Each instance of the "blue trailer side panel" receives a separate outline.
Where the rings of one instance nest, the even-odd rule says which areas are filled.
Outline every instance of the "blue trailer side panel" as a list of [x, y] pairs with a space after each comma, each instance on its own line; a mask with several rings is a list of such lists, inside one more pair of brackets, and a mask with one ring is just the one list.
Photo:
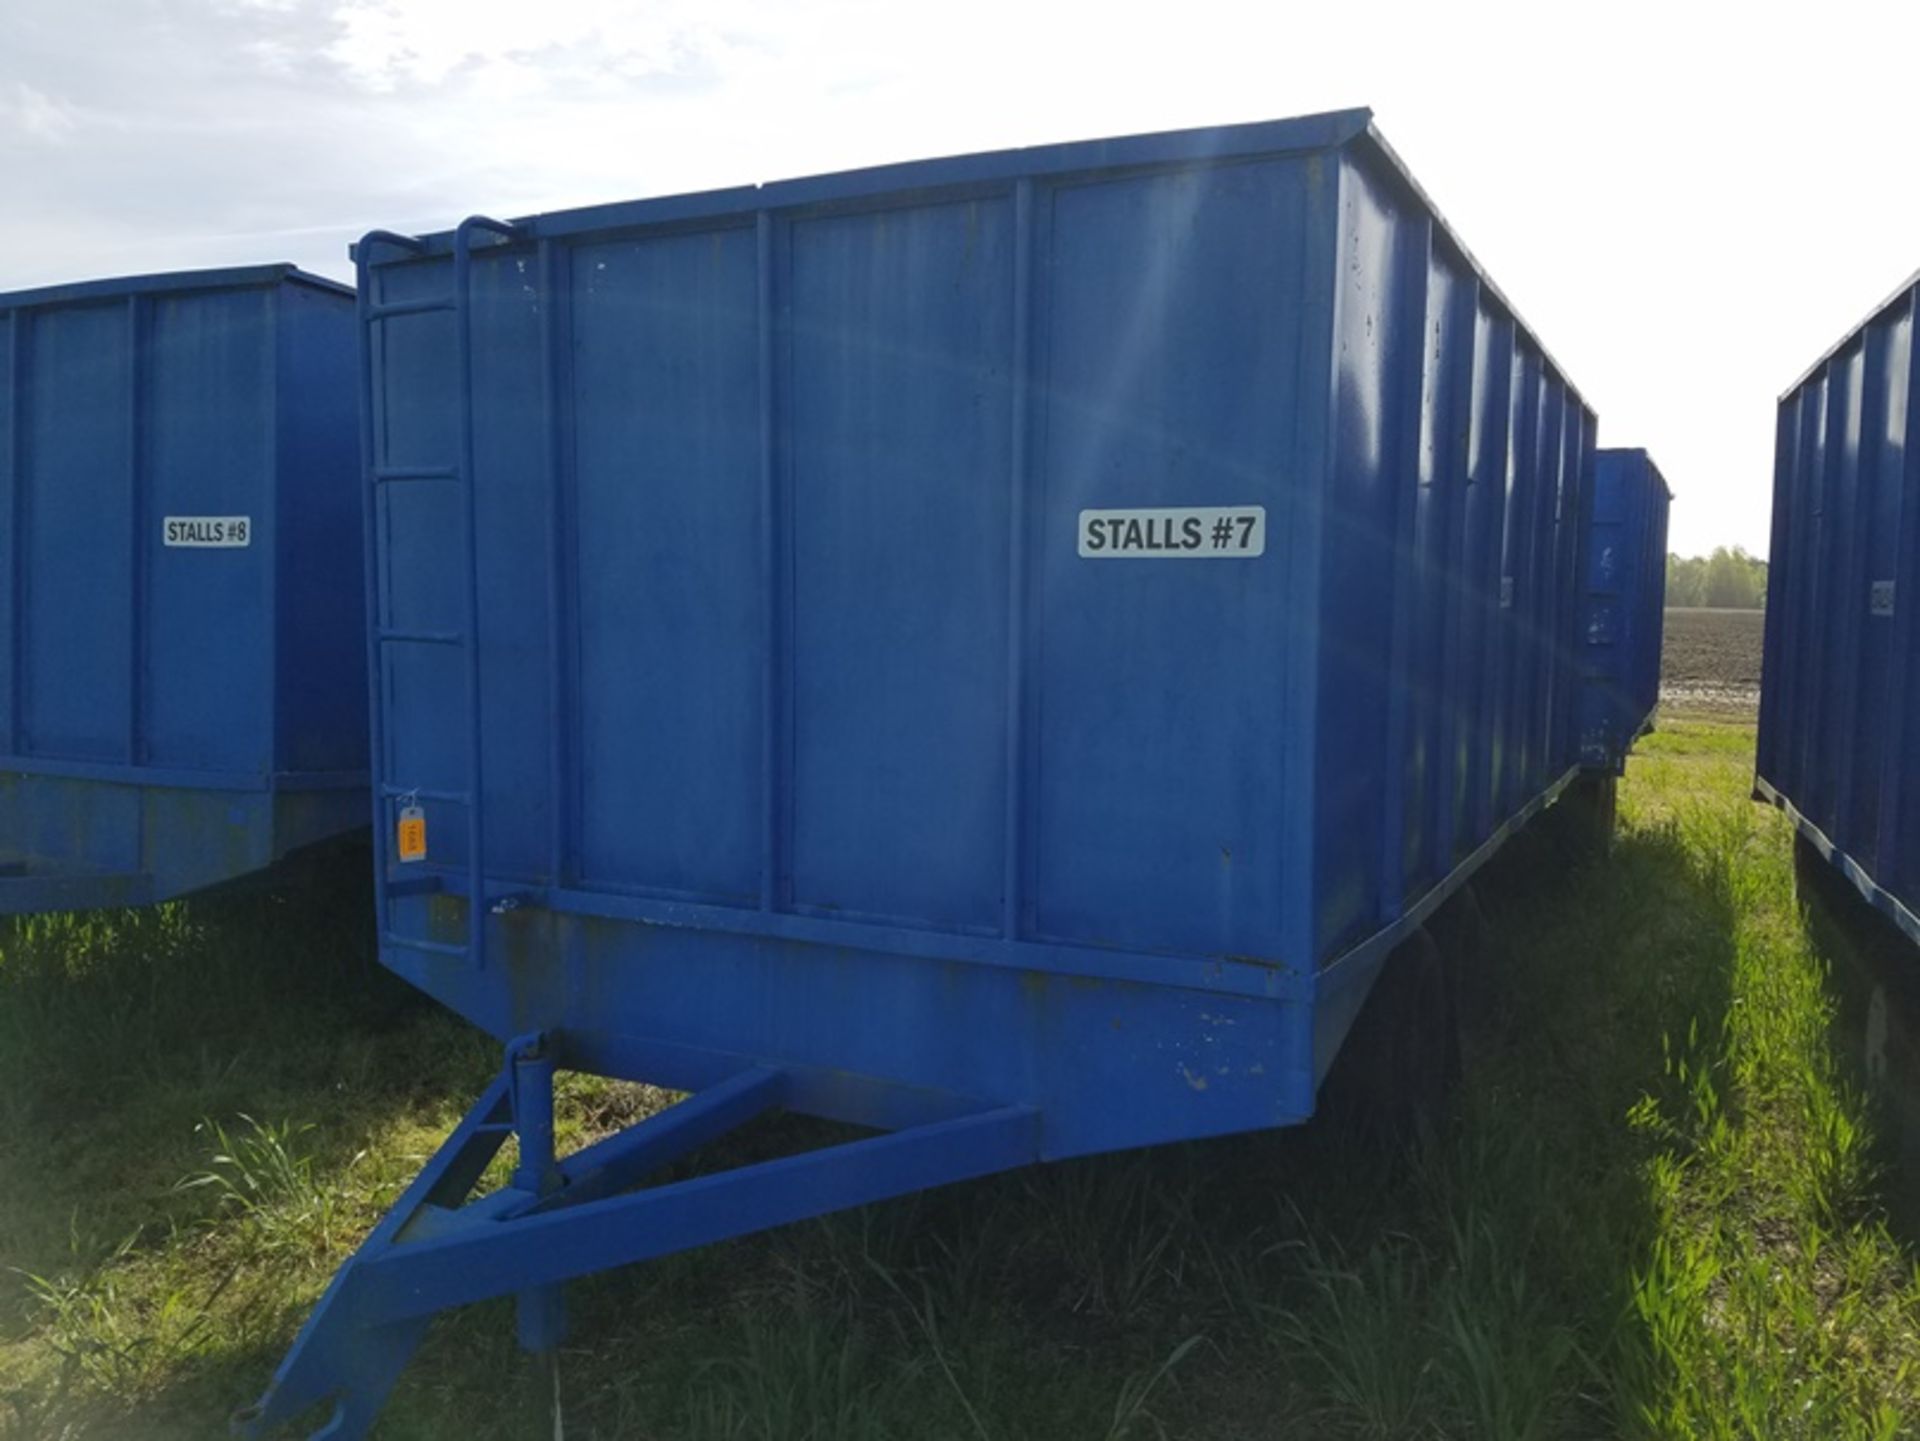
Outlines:
[[272, 456], [257, 461], [274, 466], [280, 479], [272, 494], [273, 669], [265, 678], [275, 710], [275, 766], [282, 774], [359, 779], [366, 770], [366, 702], [364, 680], [363, 546], [358, 488], [339, 479], [358, 475], [354, 421], [356, 377], [351, 308], [336, 291], [289, 284], [276, 291], [275, 353], [264, 360], [274, 379]]
[[[1038, 1108], [1044, 1151], [1057, 1155], [1298, 1120], [1384, 954], [1576, 766], [1572, 654], [1593, 456], [1593, 416], [1364, 121], [1353, 116], [982, 157], [547, 217], [364, 245], [382, 872], [381, 925], [386, 962], [500, 1036], [547, 1032], [568, 1064], [694, 1087], [760, 1062], [808, 1077], [805, 1104], [879, 1125], [871, 1084]], [[1202, 506], [1265, 517], [1262, 546], [1234, 556], [1242, 528], [1116, 559], [1086, 549], [1086, 513]], [[392, 855], [399, 809], [427, 816], [427, 858]], [[464, 697], [469, 663], [478, 675], [479, 749]]]
[[17, 596], [23, 491], [19, 478], [25, 446], [24, 423], [18, 393], [24, 383], [26, 322], [16, 311], [0, 311], [0, 418], [5, 420], [0, 432], [0, 486], [0, 520], [4, 520], [8, 540], [0, 546], [0, 604], [5, 606], [5, 624], [0, 626], [0, 736], [9, 755], [18, 751], [17, 687], [19, 614]]
[[[648, 887], [692, 900], [758, 904], [761, 892], [765, 635], [769, 578], [763, 571], [756, 235], [747, 225], [709, 235], [674, 235], [583, 244], [573, 251], [566, 282], [580, 302], [572, 306], [576, 382], [572, 394], [580, 672], [600, 681], [578, 693], [578, 770], [597, 779], [577, 796], [579, 870], [589, 883]], [[630, 462], [646, 454], [655, 484], [635, 483]], [[635, 810], [654, 820], [634, 826]]]
[[348, 293], [283, 266], [91, 282], [0, 296], [5, 509], [3, 752], [0, 756], [0, 911], [138, 903], [262, 869], [293, 849], [364, 823], [364, 688], [355, 654], [362, 627], [351, 449], [353, 323]]
[[1455, 852], [1461, 860], [1492, 832], [1498, 809], [1510, 627], [1506, 625], [1502, 604], [1510, 455], [1514, 322], [1496, 310], [1477, 303], [1474, 327], [1472, 404], [1465, 503], [1471, 540], [1460, 580], [1464, 592], [1463, 623], [1468, 632], [1467, 666], [1456, 689], [1462, 720], [1462, 835]]
[[1309, 608], [1288, 602], [1289, 568], [1276, 550], [1257, 562], [1086, 561], [1074, 543], [1081, 510], [1160, 506], [1211, 495], [1222, 505], [1265, 504], [1270, 527], [1294, 516], [1299, 489], [1317, 484], [1300, 430], [1313, 426], [1313, 411], [1288, 403], [1302, 388], [1299, 294], [1314, 173], [1306, 160], [1273, 160], [1065, 186], [1046, 203], [1037, 322], [1043, 344], [1031, 549], [1037, 560], [1032, 828], [1034, 930], [1043, 937], [1136, 949], [1277, 957], [1288, 947], [1281, 885], [1290, 854], [1281, 826], [1284, 696], [1288, 671], [1310, 654]]
[[1666, 595], [1666, 572], [1672, 498], [1670, 487], [1656, 470], [1650, 500], [1655, 512], [1644, 536], [1640, 577], [1637, 594], [1630, 609], [1641, 623], [1634, 645], [1633, 677], [1638, 707], [1650, 718], [1657, 708], [1663, 671], [1664, 614]]
[[1584, 673], [1579, 699], [1581, 760], [1587, 767], [1619, 774], [1632, 741], [1650, 727], [1658, 699], [1664, 596], [1667, 523], [1671, 496], [1666, 483], [1644, 450], [1609, 449], [1599, 452], [1579, 654]]
[[[146, 303], [146, 377], [136, 433], [142, 451], [138, 494], [132, 507], [120, 496], [113, 512], [148, 533], [168, 516], [222, 516], [251, 511], [256, 523], [271, 523], [259, 504], [270, 496], [258, 479], [276, 474], [275, 434], [267, 419], [276, 411], [275, 292], [263, 288], [156, 297]], [[144, 760], [158, 765], [255, 771], [265, 770], [272, 753], [271, 706], [272, 545], [254, 544], [241, 548], [204, 551], [163, 545], [149, 555], [144, 604], [139, 608]], [[102, 649], [119, 660], [126, 652], [103, 639]]]
[[1920, 597], [1920, 447], [1913, 446], [1911, 429], [1920, 377], [1913, 355], [1920, 282], [1911, 282], [1818, 363], [1780, 402], [1756, 793], [1786, 809], [1807, 836], [1871, 899], [1920, 941], [1920, 733], [1913, 673], [1920, 659], [1914, 604]]
[[1592, 459], [1593, 417], [1546, 357], [1513, 323], [1502, 301], [1394, 172], [1357, 155], [1343, 166], [1339, 253], [1359, 258], [1342, 269], [1336, 294], [1334, 452], [1319, 608], [1319, 692], [1326, 707], [1314, 772], [1319, 808], [1313, 833], [1318, 948], [1327, 959], [1405, 913], [1574, 764], [1566, 669]]
[[125, 757], [131, 737], [132, 570], [127, 563], [133, 544], [128, 478], [134, 460], [128, 304], [67, 307], [33, 317], [22, 421], [27, 462], [19, 477], [21, 527], [18, 545], [24, 590], [33, 598], [21, 617], [22, 738], [35, 753], [82, 759], [115, 760]]
[[[359, 246], [378, 926], [383, 961], [507, 1042], [504, 1072], [330, 1289], [242, 1431], [256, 1436], [329, 1399], [328, 1436], [363, 1436], [433, 1311], [517, 1292], [524, 1345], [553, 1346], [566, 1279], [900, 1192], [1052, 1157], [1299, 1122], [1374, 979], [1416, 925], [1575, 774], [1578, 610], [1592, 489], [1592, 415], [1360, 113], [941, 161], [503, 223], [475, 216], [444, 237], [373, 232]], [[672, 1157], [776, 1104], [894, 1133], [623, 1196]], [[701, 1092], [665, 1115], [555, 1163], [551, 1079], [561, 1065]], [[467, 1200], [508, 1128], [520, 1138], [513, 1185]]]
[[1408, 277], [1426, 264], [1426, 217], [1403, 224], [1385, 184], [1368, 170], [1340, 166], [1340, 255], [1353, 257], [1339, 270], [1334, 325], [1333, 463], [1326, 503], [1332, 522], [1324, 531], [1323, 597], [1315, 608], [1320, 623], [1319, 692], [1340, 707], [1318, 731], [1316, 810], [1313, 826], [1315, 950], [1329, 954], [1345, 945], [1382, 911], [1387, 841], [1377, 818], [1387, 804], [1404, 809], [1404, 790], [1397, 784], [1404, 737], [1389, 751], [1389, 708], [1399, 681], [1392, 668], [1395, 584], [1379, 567], [1398, 547], [1401, 467], [1409, 457], [1407, 363], [1395, 368], [1393, 358], [1417, 355], [1425, 329]]
[[22, 489], [18, 480], [25, 440], [18, 394], [24, 369], [22, 353], [25, 323], [15, 311], [0, 312], [0, 418], [5, 424], [0, 430], [0, 486], [0, 520], [4, 520], [8, 540], [0, 546], [0, 604], [5, 607], [4, 625], [0, 625], [0, 739], [9, 755], [18, 749], [17, 691], [14, 680], [18, 669], [18, 624], [17, 581]]
[[792, 761], [784, 899], [798, 911], [990, 932], [1000, 924], [1006, 751], [1010, 401], [1014, 203], [1005, 196], [795, 220], [787, 233], [788, 330], [785, 444], [789, 501], [789, 624], [785, 648]]

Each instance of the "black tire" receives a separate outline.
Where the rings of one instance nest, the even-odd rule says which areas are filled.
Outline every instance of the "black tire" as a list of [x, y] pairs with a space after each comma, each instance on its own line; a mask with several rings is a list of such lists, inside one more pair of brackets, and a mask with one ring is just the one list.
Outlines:
[[1335, 1061], [1324, 1092], [1323, 1109], [1341, 1125], [1400, 1145], [1438, 1125], [1461, 1069], [1457, 1000], [1451, 970], [1441, 946], [1422, 928], [1391, 952]]
[[1460, 888], [1428, 921], [1426, 929], [1440, 949], [1443, 969], [1450, 982], [1456, 1034], [1462, 1052], [1494, 1010], [1502, 977], [1507, 973], [1510, 961], [1482, 904], [1477, 887], [1471, 881]]
[[1611, 851], [1617, 816], [1618, 778], [1609, 774], [1582, 772], [1565, 789], [1551, 811], [1556, 837], [1570, 862], [1580, 864], [1604, 858]]
[[1837, 872], [1815, 844], [1796, 827], [1793, 840], [1793, 858], [1796, 886], [1803, 902], [1815, 897], [1831, 904], [1835, 893], [1831, 884]]

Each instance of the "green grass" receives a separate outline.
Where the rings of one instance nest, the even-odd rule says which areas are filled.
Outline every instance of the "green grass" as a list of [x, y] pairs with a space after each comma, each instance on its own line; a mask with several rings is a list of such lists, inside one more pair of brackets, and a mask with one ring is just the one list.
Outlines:
[[[1799, 908], [1787, 826], [1750, 800], [1751, 729], [1681, 723], [1645, 742], [1622, 793], [1621, 835], [1609, 860], [1569, 871], [1549, 834], [1524, 836], [1479, 888], [1495, 934], [1473, 977], [1462, 1089], [1435, 1129], [1396, 1148], [1323, 1127], [1095, 1159], [998, 1177], [596, 1278], [571, 1288], [574, 1333], [559, 1362], [570, 1436], [700, 1438], [1465, 1438], [1897, 1436], [1920, 1419], [1920, 1278], [1881, 1210], [1874, 1111], [1847, 1080], [1828, 962], [1836, 943]], [[38, 919], [0, 935], [0, 1438], [210, 1437], [260, 1388], [318, 1291], [494, 1069], [494, 1047], [371, 966], [352, 883], [316, 895], [200, 902], [131, 916]], [[494, 1304], [440, 1322], [395, 1396], [380, 1436], [470, 1440], [543, 1435], [542, 1382], [513, 1349], [510, 1309]], [[573, 1076], [562, 1091], [566, 1144], [615, 1128], [671, 1098]], [[775, 1122], [744, 1149], [808, 1134], [803, 1122]]]

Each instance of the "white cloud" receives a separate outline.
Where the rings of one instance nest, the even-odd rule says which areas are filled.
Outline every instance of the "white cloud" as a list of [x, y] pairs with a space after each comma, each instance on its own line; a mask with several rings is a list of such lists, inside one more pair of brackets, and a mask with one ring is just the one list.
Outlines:
[[456, 0], [343, 0], [332, 13], [340, 34], [325, 51], [354, 81], [378, 92], [392, 92], [408, 85], [441, 86], [463, 71], [488, 80], [483, 89], [526, 94], [563, 87], [584, 71], [602, 71], [637, 79], [680, 74], [723, 60], [728, 44], [708, 16], [726, 6], [622, 0], [559, 0], [539, 7]]
[[11, 94], [0, 98], [0, 127], [17, 132], [34, 141], [57, 144], [66, 141], [78, 126], [79, 118], [73, 106], [22, 81], [16, 81], [11, 88]]

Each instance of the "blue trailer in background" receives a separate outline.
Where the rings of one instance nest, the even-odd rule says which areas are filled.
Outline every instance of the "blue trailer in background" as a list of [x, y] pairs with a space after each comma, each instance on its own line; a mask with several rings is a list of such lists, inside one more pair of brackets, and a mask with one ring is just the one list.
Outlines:
[[1596, 769], [1621, 769], [1632, 742], [1651, 728], [1659, 698], [1670, 488], [1644, 449], [1604, 449], [1598, 452], [1591, 528], [1587, 554], [1585, 615], [1581, 640], [1586, 681], [1582, 691], [1580, 744], [1583, 763]]
[[[379, 944], [385, 963], [504, 1042], [503, 1071], [330, 1289], [241, 1431], [255, 1436], [319, 1408], [327, 1437], [362, 1436], [436, 1312], [513, 1294], [527, 1347], [557, 1344], [567, 1279], [825, 1212], [1045, 1159], [1299, 1123], [1389, 955], [1584, 764], [1578, 704], [1595, 417], [1360, 112], [1346, 114], [981, 155], [500, 222], [477, 217], [441, 235], [370, 234], [358, 245]], [[564, 1159], [552, 1147], [556, 1067], [647, 1081], [693, 1093], [667, 1111]], [[636, 1191], [675, 1158], [776, 1107], [868, 1127], [859, 1140]], [[511, 1183], [474, 1200], [475, 1182], [507, 1137], [518, 1141]]]
[[0, 295], [0, 513], [8, 521], [0, 568], [0, 913], [147, 904], [263, 870], [295, 851], [367, 824], [361, 556], [353, 433], [355, 351], [352, 291], [285, 265], [112, 279]]
[[1755, 796], [1785, 810], [1803, 838], [1913, 940], [1920, 941], [1920, 676], [1920, 633], [1915, 620], [1920, 591], [1920, 450], [1913, 424], [1920, 411], [1920, 367], [1915, 364], [1915, 333], [1920, 321], [1920, 276], [1916, 276], [1822, 358], [1780, 399]]

